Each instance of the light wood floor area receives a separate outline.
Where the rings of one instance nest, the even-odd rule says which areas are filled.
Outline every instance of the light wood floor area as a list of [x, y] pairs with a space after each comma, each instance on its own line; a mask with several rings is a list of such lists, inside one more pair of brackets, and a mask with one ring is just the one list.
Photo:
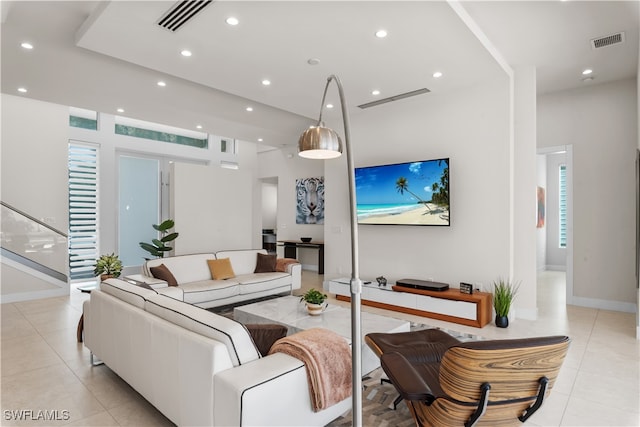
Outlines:
[[[76, 328], [82, 305], [88, 295], [72, 289], [70, 296], [1, 305], [1, 389], [2, 425], [149, 426], [173, 425], [107, 367], [89, 365], [89, 351], [76, 341]], [[551, 397], [545, 405], [526, 425], [531, 426], [640, 426], [640, 342], [635, 339], [635, 315], [566, 305], [564, 294], [564, 273], [542, 272], [538, 281], [538, 297], [539, 317], [536, 321], [512, 320], [508, 329], [500, 329], [490, 324], [481, 329], [367, 307], [362, 309], [385, 315], [490, 338], [505, 338], [560, 334], [568, 334], [572, 339], [571, 348]], [[59, 411], [60, 421], [12, 421], [10, 411]], [[304, 270], [302, 291], [312, 287], [322, 289], [323, 276]], [[330, 304], [349, 305], [331, 298]]]

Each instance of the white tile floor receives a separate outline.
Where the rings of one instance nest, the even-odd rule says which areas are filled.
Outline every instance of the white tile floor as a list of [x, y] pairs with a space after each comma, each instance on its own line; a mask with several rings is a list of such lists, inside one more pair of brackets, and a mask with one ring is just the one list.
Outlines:
[[[93, 367], [89, 364], [89, 351], [76, 341], [76, 328], [82, 304], [89, 295], [72, 289], [70, 296], [1, 305], [1, 391], [2, 425], [152, 426], [173, 425], [105, 365]], [[558, 381], [547, 403], [526, 425], [531, 426], [640, 426], [640, 343], [635, 338], [635, 315], [565, 305], [563, 273], [545, 272], [539, 276], [538, 289], [539, 318], [535, 321], [516, 320], [505, 330], [489, 325], [480, 329], [366, 307], [368, 311], [493, 338], [522, 337], [539, 335], [568, 334], [572, 339], [572, 344]], [[39, 411], [53, 411], [59, 420], [45, 421], [41, 419], [17, 421], [15, 417], [20, 410], [33, 412], [31, 418], [37, 418]], [[303, 275], [303, 290], [312, 287], [321, 288], [322, 276], [305, 271]], [[333, 304], [347, 304], [332, 299]]]

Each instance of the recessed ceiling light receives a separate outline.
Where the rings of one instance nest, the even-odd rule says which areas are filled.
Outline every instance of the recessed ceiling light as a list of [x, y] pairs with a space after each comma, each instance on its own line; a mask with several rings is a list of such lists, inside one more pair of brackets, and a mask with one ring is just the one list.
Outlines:
[[257, 141], [259, 142], [263, 142], [263, 138], [258, 138]]
[[116, 111], [119, 113], [124, 113], [125, 110], [122, 108], [118, 108]]
[[162, 81], [158, 81], [157, 84], [157, 85], [161, 87], [165, 87], [166, 86], [166, 82]]
[[19, 87], [17, 90], [19, 91], [17, 92], [26, 93], [27, 91], [27, 89], [23, 87]]
[[582, 74], [585, 75], [589, 75], [593, 73], [593, 70], [591, 69], [586, 69], [582, 71]]
[[202, 129], [202, 125], [196, 125], [197, 130], [198, 129]]
[[439, 78], [443, 76], [443, 73], [439, 71], [435, 72], [433, 74], [434, 79], [435, 78]]
[[246, 111], [251, 112], [253, 111], [253, 107], [246, 107]]
[[267, 86], [269, 86], [271, 83], [271, 81], [267, 79], [263, 79], [265, 80], [262, 80], [262, 85]]
[[226, 19], [226, 22], [228, 25], [235, 26], [239, 24], [239, 20], [237, 18], [233, 17], [230, 17]]
[[379, 38], [385, 38], [388, 34], [386, 30], [382, 29], [376, 31], [375, 36]]
[[22, 48], [30, 50], [33, 49], [34, 46], [30, 43], [28, 42], [24, 42], [20, 44]]
[[187, 57], [188, 57], [192, 56], [192, 52], [190, 50], [186, 50], [186, 49], [180, 52], [182, 56]]
[[376, 96], [380, 94], [380, 91], [378, 90], [374, 90], [370, 93], [375, 96]]
[[331, 109], [335, 106], [333, 104], [329, 103], [330, 104], [326, 104], [326, 108]]
[[310, 65], [314, 65], [314, 66], [319, 64], [320, 62], [320, 60], [316, 58], [311, 58], [307, 60], [307, 63]]

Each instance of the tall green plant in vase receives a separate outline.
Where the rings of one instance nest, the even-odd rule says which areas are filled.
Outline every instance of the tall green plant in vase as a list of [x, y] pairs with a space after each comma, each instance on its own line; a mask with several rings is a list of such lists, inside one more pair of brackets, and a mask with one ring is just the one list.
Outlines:
[[160, 233], [160, 239], [152, 239], [151, 243], [143, 242], [139, 242], [140, 247], [151, 255], [157, 258], [164, 258], [165, 253], [170, 251], [174, 248], [166, 244], [173, 241], [180, 235], [176, 232], [169, 232], [175, 225], [175, 221], [168, 219], [159, 224], [153, 224], [152, 227]]
[[509, 280], [500, 278], [493, 283], [493, 302], [496, 315], [495, 322], [498, 327], [507, 328], [509, 323], [508, 316], [515, 298], [519, 289], [520, 283], [513, 283]]

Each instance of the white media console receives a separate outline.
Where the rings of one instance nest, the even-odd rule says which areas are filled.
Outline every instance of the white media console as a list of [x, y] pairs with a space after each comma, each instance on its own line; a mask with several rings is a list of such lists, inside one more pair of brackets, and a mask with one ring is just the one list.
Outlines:
[[[456, 289], [451, 289], [444, 291], [429, 291], [420, 289], [406, 288], [392, 285], [380, 286], [374, 282], [364, 284], [362, 292], [362, 304], [405, 313], [428, 317], [475, 327], [483, 327], [491, 321], [492, 294], [483, 292], [475, 292], [471, 294], [465, 294]], [[338, 300], [350, 301], [350, 286], [348, 277], [329, 280], [327, 291], [336, 295]]]

